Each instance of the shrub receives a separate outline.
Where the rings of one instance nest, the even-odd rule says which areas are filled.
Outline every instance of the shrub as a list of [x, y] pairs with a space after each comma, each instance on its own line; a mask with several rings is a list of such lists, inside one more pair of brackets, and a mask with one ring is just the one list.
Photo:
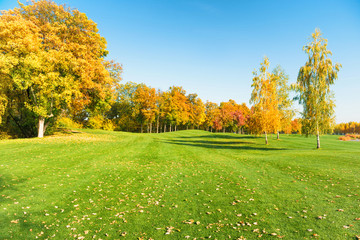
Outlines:
[[348, 141], [352, 140], [352, 138], [348, 136], [340, 136], [339, 139], [340, 140], [344, 141]]
[[90, 117], [88, 120], [87, 126], [92, 129], [101, 129], [104, 123], [104, 117], [98, 115], [96, 116]]
[[102, 129], [110, 131], [113, 131], [115, 129], [115, 125], [114, 124], [111, 120], [107, 119], [103, 122], [103, 126]]
[[90, 117], [88, 120], [87, 126], [92, 129], [102, 129], [112, 131], [115, 129], [115, 125], [110, 119], [106, 119], [102, 116], [101, 115], [97, 115], [97, 116]]
[[70, 118], [66, 117], [60, 117], [57, 121], [57, 127], [64, 128], [82, 128], [82, 125], [76, 122]]
[[12, 138], [13, 137], [6, 132], [4, 132], [0, 131], [0, 140], [3, 140]]
[[351, 138], [354, 139], [360, 139], [360, 135], [356, 134], [346, 134], [346, 136]]

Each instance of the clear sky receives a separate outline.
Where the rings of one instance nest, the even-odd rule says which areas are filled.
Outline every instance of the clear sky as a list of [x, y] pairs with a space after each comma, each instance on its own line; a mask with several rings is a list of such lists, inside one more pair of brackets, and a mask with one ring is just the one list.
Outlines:
[[[57, 3], [64, 3], [70, 7], [77, 8], [98, 24], [101, 35], [107, 39], [110, 58], [122, 64], [124, 69], [123, 77], [124, 81], [143, 82], [150, 86], [164, 90], [173, 85], [183, 86], [188, 93], [196, 92], [204, 100], [209, 100], [217, 103], [231, 99], [240, 103], [244, 102], [248, 104], [251, 92], [252, 71], [257, 68], [265, 55], [269, 57], [272, 69], [279, 63], [290, 76], [290, 82], [295, 82], [300, 67], [305, 64], [307, 58], [302, 48], [309, 40], [311, 33], [318, 27], [323, 33], [323, 37], [328, 38], [328, 47], [333, 53], [332, 60], [343, 65], [338, 80], [333, 88], [336, 98], [336, 122], [355, 121], [360, 122], [360, 0], [329, 0], [323, 1], [317, 0], [303, 1], [275, 0], [271, 1], [209, 0], [104, 0], [100, 1], [90, 0], [56, 0]], [[17, 6], [17, 0], [0, 0], [0, 9], [8, 9]]]

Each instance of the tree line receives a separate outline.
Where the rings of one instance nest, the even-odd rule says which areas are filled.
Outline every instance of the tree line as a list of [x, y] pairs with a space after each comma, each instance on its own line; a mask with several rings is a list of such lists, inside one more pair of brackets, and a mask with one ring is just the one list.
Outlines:
[[360, 122], [347, 122], [349, 123], [344, 123], [336, 124], [336, 126], [334, 128], [334, 133], [337, 134], [360, 134]]
[[[19, 137], [43, 137], [45, 132], [50, 132], [57, 126], [71, 125], [80, 127], [99, 128], [124, 131], [156, 133], [174, 131], [182, 129], [200, 129], [216, 132], [230, 132], [254, 134], [264, 134], [266, 145], [268, 141], [267, 134], [272, 133], [291, 133], [298, 133], [317, 136], [317, 148], [320, 148], [320, 134], [332, 132], [334, 125], [334, 97], [330, 87], [338, 77], [341, 64], [333, 64], [330, 58], [332, 53], [327, 49], [327, 40], [322, 38], [320, 30], [313, 32], [311, 41], [302, 49], [308, 56], [308, 61], [300, 69], [296, 83], [289, 85], [289, 77], [279, 65], [270, 70], [270, 61], [266, 56], [258, 69], [253, 72], [250, 106], [230, 100], [219, 104], [201, 100], [196, 93], [187, 94], [181, 86], [173, 86], [164, 92], [141, 83], [129, 82], [121, 85], [122, 65], [107, 59], [106, 39], [100, 35], [96, 24], [82, 12], [48, 0], [32, 1], [26, 4], [19, 3], [18, 8], [0, 12], [0, 131]], [[295, 115], [292, 104], [295, 99], [304, 107], [300, 119], [293, 119]], [[294, 100], [289, 97], [291, 90], [297, 94]]]
[[[116, 100], [112, 103], [108, 109], [103, 109], [90, 116], [81, 112], [67, 113], [59, 120], [63, 126], [81, 124], [79, 126], [98, 129], [115, 130], [119, 131], [157, 133], [191, 129], [199, 129], [214, 132], [225, 132], [255, 134], [261, 134], [261, 130], [258, 125], [256, 112], [254, 108], [249, 108], [245, 103], [239, 104], [232, 100], [218, 104], [210, 101], [203, 102], [196, 93], [187, 94], [186, 90], [178, 86], [172, 86], [166, 91], [162, 91], [148, 86], [142, 83], [140, 84], [130, 82], [118, 86]], [[293, 110], [287, 108], [282, 113], [278, 132], [291, 133], [301, 133], [301, 125], [299, 119], [292, 119], [293, 115]], [[75, 120], [75, 124], [70, 121]], [[281, 105], [279, 108], [284, 109]]]

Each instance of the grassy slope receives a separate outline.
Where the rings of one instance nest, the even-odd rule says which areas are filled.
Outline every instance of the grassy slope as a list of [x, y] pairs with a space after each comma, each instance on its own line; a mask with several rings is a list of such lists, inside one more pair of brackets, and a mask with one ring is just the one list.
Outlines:
[[322, 136], [322, 150], [315, 150], [315, 139], [298, 136], [281, 136], [281, 141], [274, 140], [275, 136], [271, 137], [269, 146], [265, 146], [262, 138], [229, 134], [213, 134], [201, 131], [184, 131], [162, 134], [136, 134], [86, 130], [85, 133], [37, 139], [0, 141], [0, 239], [47, 238], [52, 236], [59, 239], [88, 237], [116, 239], [124, 237], [130, 239], [141, 237], [145, 239], [183, 239], [187, 236], [199, 239], [208, 237], [221, 239], [245, 237], [252, 240], [261, 235], [265, 239], [281, 237], [288, 239], [316, 238], [323, 239], [353, 239], [360, 234], [360, 213], [360, 142], [339, 142], [335, 136]]

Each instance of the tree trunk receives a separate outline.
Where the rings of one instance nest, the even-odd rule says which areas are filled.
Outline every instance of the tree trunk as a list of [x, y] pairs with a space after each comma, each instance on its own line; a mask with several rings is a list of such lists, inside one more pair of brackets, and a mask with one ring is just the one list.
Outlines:
[[225, 126], [223, 129], [223, 133], [225, 133]]
[[46, 122], [44, 128], [44, 132], [45, 134], [46, 130], [50, 123], [50, 121], [47, 121], [47, 124]]
[[320, 149], [320, 139], [319, 132], [318, 121], [316, 124], [316, 128], [317, 136], [316, 134], [317, 140], [317, 149]]
[[157, 133], [159, 133], [159, 116], [158, 114], [157, 121]]
[[277, 133], [277, 140], [279, 140], [279, 130]]
[[172, 132], [172, 125], [170, 123], [169, 131]]
[[167, 126], [165, 122], [164, 127], [164, 134], [166, 132], [166, 128]]
[[188, 124], [186, 127], [186, 130], [188, 130], [189, 126], [188, 128]]
[[143, 133], [143, 123], [141, 123], [141, 133]]
[[177, 125], [175, 125], [175, 131], [177, 131]]
[[268, 141], [267, 132], [265, 132], [265, 140], [266, 146], [268, 143]]
[[18, 122], [14, 116], [13, 118], [13, 116], [10, 112], [9, 114], [10, 116], [18, 127], [22, 133], [23, 133], [24, 137], [31, 137], [31, 135], [27, 133], [27, 130], [26, 132], [24, 128], [22, 128], [22, 127]]
[[44, 134], [45, 128], [44, 129], [45, 122], [45, 118], [41, 116], [40, 115], [38, 122], [38, 137], [41, 138], [45, 135]]
[[152, 123], [150, 123], [150, 133], [152, 133]]

